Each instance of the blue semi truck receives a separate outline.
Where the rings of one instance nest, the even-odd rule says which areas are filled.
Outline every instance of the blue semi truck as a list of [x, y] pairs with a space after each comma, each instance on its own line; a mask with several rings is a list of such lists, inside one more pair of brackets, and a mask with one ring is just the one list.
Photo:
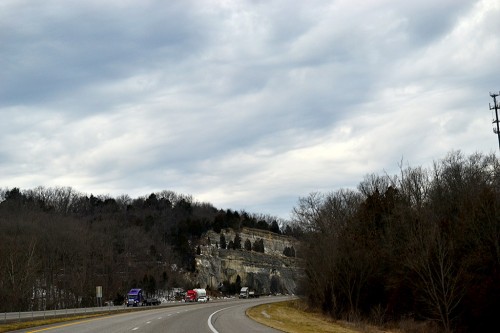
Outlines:
[[127, 299], [126, 303], [127, 307], [132, 306], [143, 306], [160, 305], [161, 301], [156, 298], [146, 298], [143, 294], [142, 289], [136, 288], [132, 288], [127, 295]]
[[135, 289], [131, 289], [127, 295], [127, 307], [132, 306], [138, 306], [142, 305], [145, 301], [142, 291], [142, 289], [138, 289], [134, 288]]

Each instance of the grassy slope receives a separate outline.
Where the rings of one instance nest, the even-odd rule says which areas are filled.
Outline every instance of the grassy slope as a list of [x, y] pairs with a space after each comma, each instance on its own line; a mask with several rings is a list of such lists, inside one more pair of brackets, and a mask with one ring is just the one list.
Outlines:
[[306, 311], [300, 300], [290, 301], [260, 305], [247, 310], [247, 315], [251, 318], [265, 325], [290, 333], [316, 333], [320, 332], [335, 333], [386, 332], [375, 328], [364, 325], [358, 328], [350, 325], [346, 323], [334, 321], [327, 317], [319, 313], [310, 312]]

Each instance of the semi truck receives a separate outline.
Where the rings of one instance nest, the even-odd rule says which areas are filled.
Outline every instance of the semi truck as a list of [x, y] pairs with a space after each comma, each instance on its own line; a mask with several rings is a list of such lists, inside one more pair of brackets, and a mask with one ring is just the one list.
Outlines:
[[197, 295], [197, 302], [206, 302], [208, 301], [207, 294], [205, 289], [194, 289]]
[[256, 292], [252, 290], [248, 287], [242, 287], [240, 291], [239, 298], [253, 298], [258, 297], [258, 295], [254, 293]]
[[242, 287], [240, 291], [239, 298], [249, 298], [249, 288], [247, 287]]
[[193, 290], [189, 290], [186, 292], [185, 301], [188, 302], [206, 302], [208, 301], [207, 294], [205, 289], [191, 289]]
[[196, 292], [193, 290], [188, 290], [186, 293], [185, 297], [185, 301], [188, 302], [192, 302], [196, 301]]
[[142, 305], [145, 301], [145, 299], [142, 292], [142, 289], [136, 288], [132, 288], [127, 295], [127, 307], [132, 306], [138, 306]]

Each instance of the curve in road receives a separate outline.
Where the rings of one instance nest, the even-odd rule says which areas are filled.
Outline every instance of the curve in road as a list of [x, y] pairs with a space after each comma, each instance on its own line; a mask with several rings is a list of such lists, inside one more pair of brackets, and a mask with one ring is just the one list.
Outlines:
[[137, 311], [118, 314], [102, 317], [57, 324], [49, 326], [33, 328], [16, 332], [35, 333], [43, 332], [54, 333], [71, 332], [78, 333], [97, 332], [118, 333], [129, 332], [134, 333], [173, 332], [227, 333], [242, 332], [250, 332], [273, 333], [280, 332], [258, 323], [248, 318], [245, 313], [246, 309], [259, 304], [282, 301], [290, 298], [285, 297], [265, 297], [255, 299], [220, 301], [216, 301], [200, 304], [184, 305], [154, 308], [146, 311]]

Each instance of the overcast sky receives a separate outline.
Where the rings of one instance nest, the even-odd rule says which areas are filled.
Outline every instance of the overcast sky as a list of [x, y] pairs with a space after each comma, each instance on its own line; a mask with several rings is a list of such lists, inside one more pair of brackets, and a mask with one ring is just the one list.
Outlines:
[[138, 197], [162, 190], [191, 195], [198, 201], [210, 202], [217, 208], [267, 214], [288, 218], [299, 198], [315, 191], [326, 192], [356, 187], [367, 174], [396, 174], [402, 158], [409, 166], [429, 166], [452, 151], [498, 153], [498, 141], [492, 130], [489, 92], [500, 91], [500, 0], [437, 0], [402, 1], [398, 0], [216, 1], [135, 1], [1, 0], [0, 11], [0, 187], [29, 189], [38, 186], [69, 186], [85, 194]]

